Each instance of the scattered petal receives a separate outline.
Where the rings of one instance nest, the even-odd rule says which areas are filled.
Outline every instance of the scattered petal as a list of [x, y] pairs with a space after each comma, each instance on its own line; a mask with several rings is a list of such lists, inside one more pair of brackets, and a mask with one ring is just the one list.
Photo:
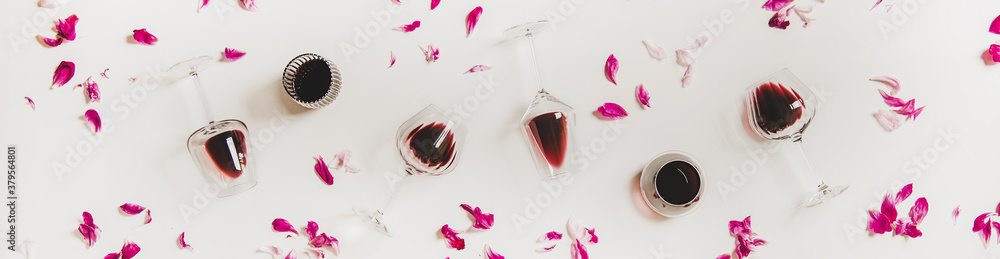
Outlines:
[[431, 0], [431, 4], [430, 9], [433, 10], [439, 5], [440, 1], [441, 0]]
[[882, 97], [884, 102], [891, 107], [902, 107], [906, 105], [906, 104], [902, 99], [895, 97], [892, 96], [880, 89], [878, 91]]
[[137, 244], [131, 241], [126, 241], [126, 242], [121, 249], [121, 258], [124, 259], [130, 259], [136, 255], [141, 249]]
[[996, 44], [991, 44], [988, 51], [989, 53], [992, 57], [993, 62], [1000, 62], [1000, 45]]
[[26, 99], [27, 102], [33, 111], [34, 111], [36, 106], [35, 107], [35, 102], [29, 97], [25, 96], [24, 99]]
[[246, 53], [247, 52], [240, 51], [236, 49], [229, 48], [225, 48], [224, 51], [224, 56], [226, 60], [231, 61], [235, 61], [243, 57]]
[[[295, 249], [292, 249], [287, 255], [285, 258], [286, 259], [297, 259], [297, 254], [295, 253]], [[248, 0], [252, 2], [254, 0]]]
[[996, 17], [998, 18], [995, 18], [990, 27], [989, 32], [997, 34], [1000, 34], [1000, 16]]
[[151, 223], [152, 219], [151, 214], [151, 210], [147, 209], [146, 212], [146, 219], [147, 219], [144, 224], [148, 224]]
[[210, 0], [201, 0], [201, 3], [198, 10], [200, 12], [202, 10], [209, 4]]
[[76, 36], [75, 28], [79, 19], [74, 13], [65, 19], [60, 19], [56, 25], [57, 33], [57, 37], [69, 41], [75, 40]]
[[901, 126], [903, 117], [901, 115], [881, 109], [879, 109], [876, 115], [878, 122], [889, 131], [892, 131], [896, 129]]
[[107, 72], [111, 69], [107, 68], [102, 72], [101, 71], [100, 76], [106, 79], [109, 79], [109, 75], [108, 77]]
[[483, 9], [481, 6], [478, 6], [472, 10], [467, 16], [466, 21], [467, 37], [470, 36], [479, 20], [481, 13], [482, 15]]
[[157, 37], [153, 35], [146, 30], [146, 28], [141, 28], [143, 29], [138, 29], [133, 31], [133, 39], [142, 44], [147, 45], [153, 45], [158, 41]]
[[475, 220], [473, 227], [477, 229], [488, 230], [493, 226], [494, 222], [494, 214], [483, 213], [479, 207], [472, 208], [469, 204], [461, 204], [460, 206], [473, 216]]
[[310, 245], [316, 248], [329, 247], [335, 254], [339, 254], [340, 250], [339, 243], [338, 239], [328, 235], [326, 233], [322, 233], [310, 239]]
[[616, 77], [619, 67], [619, 62], [616, 57], [612, 54], [607, 58], [607, 60], [605, 66], [605, 74], [607, 79], [614, 84], [617, 85], [616, 81]]
[[872, 10], [880, 4], [881, 4], [883, 0], [877, 0], [873, 7], [869, 10]]
[[121, 257], [120, 253], [109, 253], [103, 258], [108, 259], [117, 259], [121, 258]]
[[272, 221], [272, 227], [274, 231], [281, 232], [289, 232], [294, 233], [298, 235], [298, 233], [292, 225], [286, 220], [282, 218], [277, 218]]
[[901, 188], [899, 192], [896, 195], [890, 202], [893, 206], [907, 199], [912, 193], [912, 183], [910, 183]]
[[597, 236], [595, 234], [596, 228], [585, 228], [587, 235], [585, 236], [589, 236], [588, 242], [595, 244], [599, 241]]
[[323, 160], [322, 156], [317, 156], [316, 161], [314, 168], [317, 174], [324, 183], [328, 185], [334, 185], [334, 178], [327, 165]]
[[807, 27], [809, 23], [815, 20], [814, 18], [807, 17], [806, 14], [811, 12], [812, 11], [812, 7], [811, 6], [807, 7], [801, 6], [794, 6], [792, 9], [799, 18], [804, 22], [803, 27], [803, 28]]
[[399, 26], [394, 30], [398, 30], [404, 32], [411, 32], [420, 27], [421, 23], [418, 19], [410, 24], [408, 24]]
[[443, 235], [447, 239], [449, 247], [454, 248], [458, 250], [463, 250], [465, 247], [465, 240], [458, 236], [459, 232], [450, 228], [447, 224], [443, 226], [440, 231]]
[[101, 127], [102, 125], [100, 117], [97, 111], [93, 109], [90, 109], [86, 111], [84, 115], [88, 122], [93, 126], [95, 133], [97, 133], [101, 131]]
[[335, 163], [331, 167], [335, 169], [345, 168], [347, 172], [352, 173], [357, 173], [361, 171], [360, 169], [354, 166], [349, 163], [352, 155], [352, 151], [345, 149], [336, 155], [334, 159]]
[[887, 76], [877, 76], [869, 79], [870, 81], [874, 81], [882, 83], [890, 87], [891, 91], [890, 92], [891, 95], [896, 95], [900, 89], [900, 84], [897, 79]]
[[956, 206], [953, 211], [952, 213], [953, 221], [953, 225], [956, 224], [957, 224], [957, 219], [961, 211], [960, 206]]
[[308, 221], [306, 229], [306, 232], [309, 237], [312, 238], [316, 237], [319, 228], [318, 224], [314, 221]]
[[691, 82], [691, 77], [693, 70], [693, 65], [689, 65], [686, 69], [681, 79], [682, 85], [685, 88], [689, 86]]
[[258, 251], [259, 251], [270, 254], [275, 258], [277, 258], [284, 253], [282, 249], [278, 247], [274, 246], [265, 246], [258, 249]]
[[649, 99], [650, 99], [648, 92], [647, 92], [642, 84], [641, 84], [636, 87], [636, 97], [638, 102], [643, 105], [647, 107], [651, 107], [649, 103]]
[[628, 116], [627, 112], [624, 108], [619, 105], [615, 103], [606, 103], [597, 109], [601, 115], [609, 119], [618, 119], [623, 118]]
[[470, 69], [463, 73], [464, 74], [479, 72], [486, 71], [492, 69], [492, 67], [483, 65], [474, 65], [474, 66], [470, 68]]
[[724, 254], [719, 256], [715, 259], [731, 259], [731, 255], [729, 254]]
[[38, 35], [39, 39], [45, 44], [50, 47], [54, 47], [58, 46], [62, 44], [64, 40], [60, 36], [55, 39], [45, 37]]
[[38, 5], [40, 6], [38, 7], [49, 8], [54, 8], [60, 6], [60, 0], [40, 0]]
[[396, 60], [396, 56], [391, 50], [390, 52], [390, 63], [389, 68], [390, 68], [395, 64]]
[[570, 238], [577, 239], [582, 239], [586, 233], [586, 229], [583, 225], [583, 223], [578, 220], [572, 215], [567, 222], [567, 228]]
[[401, 4], [401, 1], [399, 0], [391, 0], [392, 2], [397, 4]]
[[140, 213], [147, 209], [146, 208], [142, 206], [135, 204], [129, 203], [125, 203], [118, 207], [122, 210], [122, 211], [130, 215], [135, 215]]
[[101, 230], [94, 222], [91, 214], [85, 211], [82, 215], [84, 223], [79, 226], [78, 230], [84, 238], [88, 245], [88, 247], [92, 247], [94, 243], [96, 243], [100, 236]]
[[926, 215], [928, 211], [928, 204], [925, 198], [921, 197], [922, 198], [918, 198], [914, 205], [911, 208], [909, 214], [910, 220], [914, 226], [920, 224]]
[[187, 248], [193, 250], [193, 246], [192, 248], [185, 240], [185, 232], [182, 232], [179, 237], [178, 240], [179, 245], [183, 248]]
[[541, 236], [539, 240], [540, 242], [556, 240], [561, 240], [563, 235], [563, 234], [560, 233], [555, 231], [551, 231]]
[[652, 42], [648, 40], [643, 40], [642, 42], [645, 46], [650, 56], [658, 61], [667, 58], [667, 53], [659, 46]]
[[792, 2], [795, 0], [769, 0], [761, 7], [770, 11], [778, 11], [785, 8], [787, 6]]
[[489, 245], [487, 244], [485, 247], [485, 254], [487, 259], [504, 259], [505, 257], [493, 251]]
[[62, 61], [57, 67], [54, 73], [52, 80], [52, 85], [55, 86], [60, 87], [66, 84], [70, 80], [71, 80], [75, 73], [75, 63], [70, 61]]
[[426, 61], [429, 62], [435, 62], [439, 57], [439, 49], [434, 46], [433, 44], [429, 44], [427, 48], [426, 49], [421, 46], [418, 46], [423, 52], [425, 56]]
[[257, 11], [257, 7], [255, 3], [255, 0], [240, 0], [241, 3], [244, 9], [248, 11]]
[[552, 250], [556, 247], [556, 244], [553, 244], [553, 245], [545, 247], [541, 247], [536, 250], [536, 252], [545, 253], [543, 252], [548, 252]]
[[589, 256], [585, 246], [578, 240], [578, 239], [574, 241], [575, 245], [571, 248], [571, 252], [572, 258], [577, 259], [589, 259]]
[[101, 98], [100, 94], [100, 90], [96, 82], [91, 80], [91, 77], [89, 77], [85, 80], [86, 81], [76, 86], [79, 87], [84, 87], [86, 95], [87, 95], [90, 103], [98, 102]]
[[777, 11], [772, 17], [769, 21], [768, 23], [769, 27], [785, 30], [790, 24], [790, 23], [787, 19], [787, 12]]

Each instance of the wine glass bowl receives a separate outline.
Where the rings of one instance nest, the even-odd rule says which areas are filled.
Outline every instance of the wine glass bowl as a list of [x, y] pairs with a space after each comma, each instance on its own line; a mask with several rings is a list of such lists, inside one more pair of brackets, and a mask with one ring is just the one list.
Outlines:
[[431, 104], [409, 119], [400, 126], [397, 132], [396, 143], [401, 156], [406, 164], [405, 169], [408, 174], [415, 175], [426, 175], [435, 176], [447, 174], [454, 169], [454, 164], [460, 155], [465, 135], [465, 130], [457, 121], [445, 115], [443, 111], [435, 105]]
[[575, 131], [576, 117], [573, 108], [557, 99], [544, 90], [540, 90], [521, 118], [522, 132], [530, 147], [533, 160], [542, 180], [551, 180], [578, 171], [578, 166], [570, 160], [575, 149]]
[[229, 119], [211, 122], [206, 126], [198, 129], [189, 136], [187, 144], [188, 150], [200, 171], [209, 182], [222, 190], [216, 195], [221, 198], [236, 194], [254, 187], [257, 183], [252, 149], [248, 148], [249, 143], [247, 136], [249, 131], [244, 123], [238, 120]]
[[782, 140], [789, 139], [793, 141], [800, 141], [803, 133], [812, 120], [816, 112], [813, 92], [787, 69], [783, 69], [778, 72], [748, 87], [746, 104], [747, 118], [753, 131], [762, 138], [773, 140]]

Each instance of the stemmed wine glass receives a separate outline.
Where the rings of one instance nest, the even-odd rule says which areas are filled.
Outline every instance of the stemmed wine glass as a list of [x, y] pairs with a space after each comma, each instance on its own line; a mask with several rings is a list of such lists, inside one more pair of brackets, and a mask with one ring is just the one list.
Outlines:
[[457, 120], [447, 116], [438, 106], [431, 104], [402, 124], [397, 131], [396, 140], [396, 145], [404, 164], [401, 169], [401, 178], [390, 184], [390, 197], [380, 209], [373, 211], [355, 208], [355, 212], [360, 215], [365, 216], [377, 231], [388, 236], [392, 236], [382, 218], [388, 203], [393, 197], [397, 189], [396, 186], [408, 176], [415, 175], [438, 176], [450, 173], [454, 168], [455, 162], [460, 156], [466, 133], [465, 129]]
[[187, 142], [188, 150], [199, 170], [210, 183], [221, 190], [217, 195], [221, 198], [237, 194], [253, 187], [257, 184], [254, 159], [247, 136], [249, 132], [246, 124], [239, 120], [230, 119], [215, 121], [211, 112], [198, 76], [199, 72], [214, 62], [214, 58], [207, 56], [202, 56], [180, 62], [170, 67], [167, 71], [168, 75], [179, 77], [187, 76], [192, 80], [205, 115], [209, 121], [207, 125], [197, 130], [190, 135]]
[[556, 98], [545, 90], [542, 85], [534, 49], [533, 35], [550, 24], [547, 20], [539, 20], [518, 25], [508, 29], [503, 33], [506, 37], [513, 39], [522, 37], [527, 38], [531, 56], [531, 65], [536, 82], [536, 86], [539, 90], [525, 112], [521, 120], [522, 132], [532, 150], [531, 153], [537, 169], [543, 180], [551, 180], [580, 170], [576, 163], [571, 163], [573, 155], [572, 151], [576, 150], [575, 127], [576, 118], [574, 109]]
[[815, 96], [810, 89], [806, 86], [786, 68], [785, 68], [755, 83], [747, 88], [746, 110], [750, 126], [756, 134], [766, 139], [773, 140], [788, 140], [796, 143], [799, 152], [808, 167], [809, 177], [815, 177], [815, 186], [817, 190], [802, 204], [807, 207], [812, 207], [840, 194], [850, 186], [844, 185], [829, 186], [816, 174], [802, 150], [802, 137], [804, 130], [808, 127], [816, 112]]

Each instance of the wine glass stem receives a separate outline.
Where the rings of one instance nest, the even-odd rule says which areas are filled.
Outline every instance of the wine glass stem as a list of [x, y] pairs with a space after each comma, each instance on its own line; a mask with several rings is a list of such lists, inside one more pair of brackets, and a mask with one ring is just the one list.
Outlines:
[[537, 62], [537, 57], [535, 51], [533, 40], [533, 36], [530, 32], [526, 35], [532, 60], [532, 67], [535, 77], [536, 85], [538, 89], [543, 90], [539, 69]]
[[200, 82], [198, 72], [193, 69], [189, 73], [194, 84], [199, 98], [200, 99], [202, 108], [205, 115], [209, 122], [214, 122], [214, 118], [211, 111], [204, 91], [202, 87]]
[[387, 211], [388, 207], [393, 200], [400, 187], [405, 183], [406, 183], [409, 178], [412, 174], [404, 168], [403, 174], [400, 177], [395, 179], [388, 183], [389, 185], [389, 195], [387, 199], [383, 202], [382, 206], [378, 207], [378, 211], [383, 214]]
[[821, 187], [826, 184], [824, 182], [815, 171], [811, 165], [802, 147], [802, 143], [801, 139], [794, 141], [795, 145], [797, 148], [802, 159], [801, 159], [805, 164], [811, 176], [815, 178], [814, 187]]

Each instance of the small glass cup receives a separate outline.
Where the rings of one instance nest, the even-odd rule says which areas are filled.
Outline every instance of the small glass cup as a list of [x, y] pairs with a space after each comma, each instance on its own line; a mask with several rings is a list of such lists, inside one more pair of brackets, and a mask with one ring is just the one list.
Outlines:
[[[323, 107], [333, 102], [339, 94], [341, 86], [341, 76], [339, 70], [336, 65], [321, 56], [311, 53], [306, 53], [296, 57], [287, 64], [283, 73], [282, 82], [284, 89], [295, 102], [305, 107], [313, 109]], [[325, 62], [325, 66], [317, 65]], [[308, 80], [303, 79], [308, 77], [312, 79]], [[327, 80], [330, 85], [325, 85]]]
[[199, 129], [190, 135], [187, 144], [189, 152], [198, 168], [209, 182], [221, 190], [217, 196], [221, 198], [236, 194], [254, 187], [257, 183], [257, 179], [252, 152], [249, 148], [248, 129], [244, 123], [238, 120], [228, 119], [220, 121], [211, 122], [206, 126]]
[[[658, 155], [649, 161], [642, 171], [640, 177], [639, 183], [641, 195], [648, 206], [655, 212], [666, 217], [678, 217], [686, 215], [690, 213], [697, 208], [700, 203], [704, 190], [704, 180], [702, 170], [699, 164], [693, 157], [686, 153], [679, 151], [668, 151]], [[689, 199], [685, 198], [682, 202], [671, 202], [667, 200], [674, 197], [666, 198], [660, 193], [666, 193], [671, 191], [659, 187], [672, 186], [672, 184], [693, 185], [697, 190], [693, 196]], [[661, 175], [660, 171], [667, 165], [674, 162], [682, 162], [681, 166], [689, 165], [694, 171], [694, 175], [689, 172], [682, 172], [678, 175], [684, 178], [671, 178], [657, 179], [661, 177], [667, 177], [665, 174]], [[687, 182], [662, 184], [663, 180], [679, 180]], [[689, 185], [687, 192], [692, 188]]]

